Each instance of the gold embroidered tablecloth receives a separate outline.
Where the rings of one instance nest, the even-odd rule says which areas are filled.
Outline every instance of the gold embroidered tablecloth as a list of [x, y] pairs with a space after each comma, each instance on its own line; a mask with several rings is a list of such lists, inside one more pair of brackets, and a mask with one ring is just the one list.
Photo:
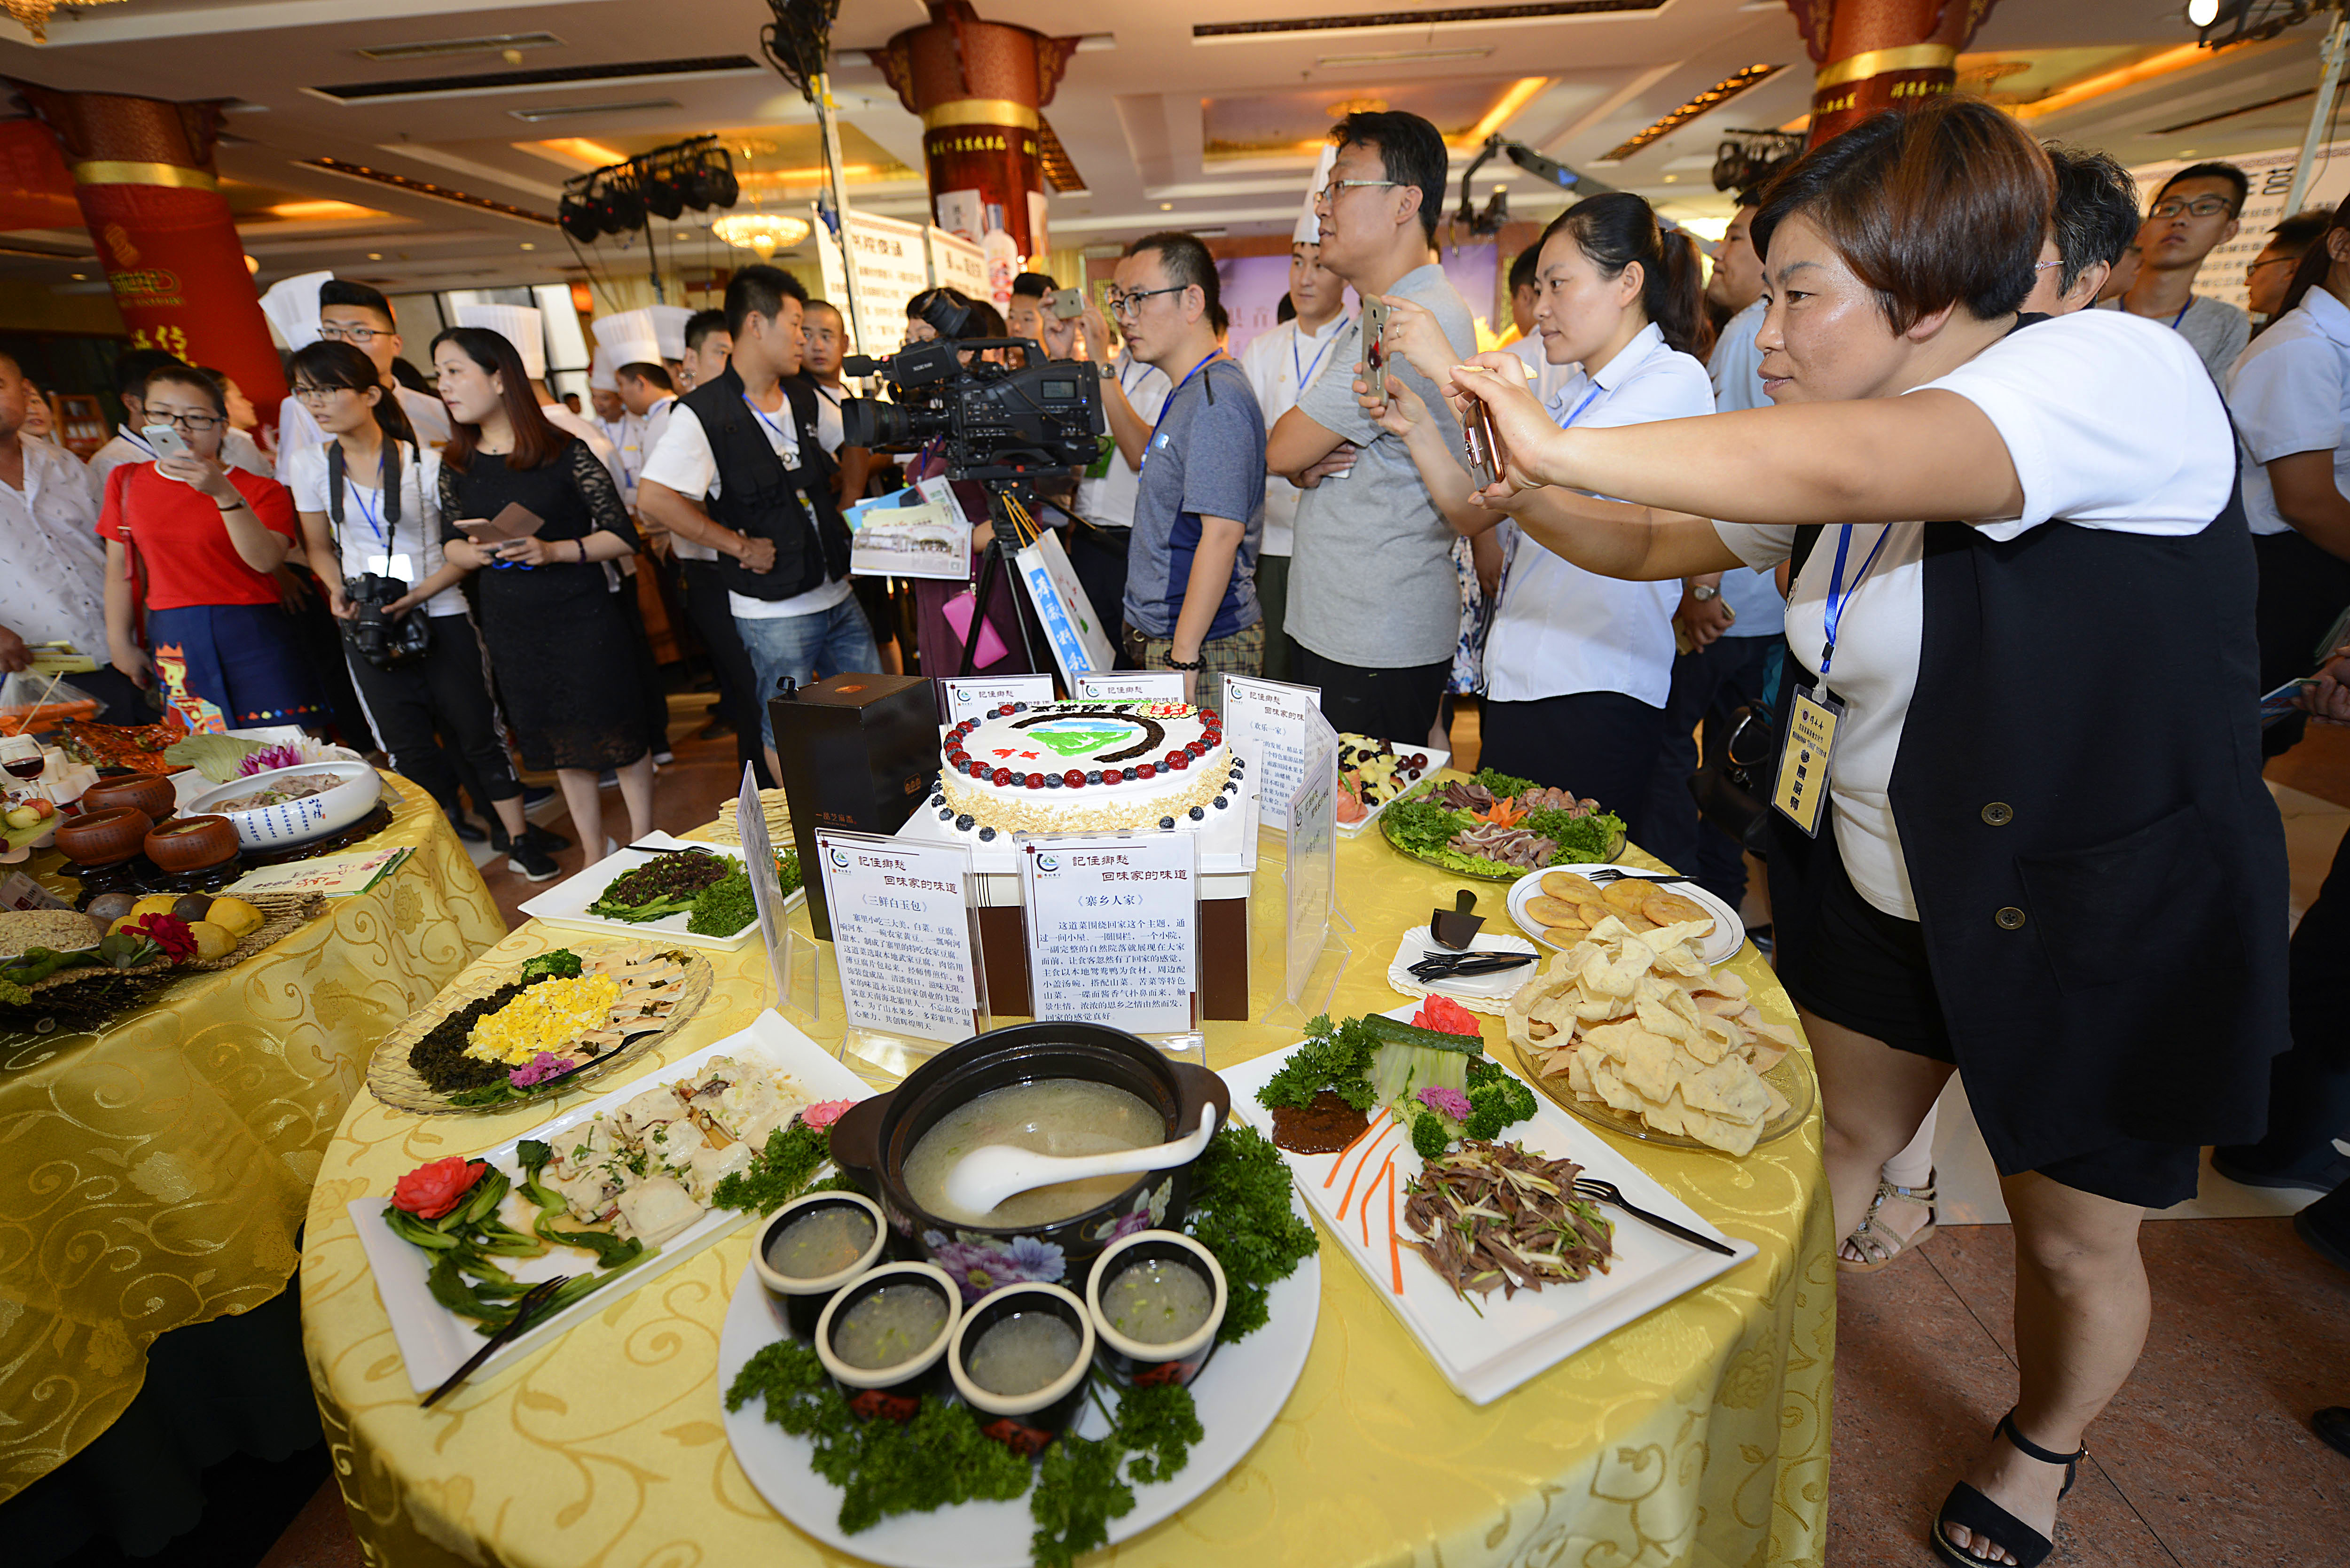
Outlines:
[[[1724, 1568], [1821, 1563], [1825, 1526], [1835, 1272], [1816, 1110], [1801, 1130], [1737, 1162], [1715, 1153], [1624, 1145], [1646, 1168], [1730, 1233], [1758, 1243], [1760, 1256], [1481, 1408], [1454, 1396], [1341, 1250], [1325, 1244], [1321, 1317], [1305, 1372], [1274, 1425], [1239, 1466], [1185, 1511], [1094, 1560], [1135, 1566], [1225, 1561], [1295, 1568], [1489, 1563], [1532, 1568]], [[848, 1563], [777, 1517], [747, 1481], [724, 1439], [714, 1360], [730, 1294], [749, 1257], [749, 1227], [611, 1304], [546, 1349], [421, 1411], [345, 1207], [423, 1161], [494, 1147], [556, 1112], [546, 1104], [501, 1117], [422, 1118], [388, 1110], [361, 1092], [330, 1148], [312, 1199], [302, 1272], [305, 1341], [351, 1521], [371, 1563], [683, 1568]], [[1375, 832], [1338, 845], [1340, 898], [1356, 929], [1329, 1011], [1341, 1017], [1399, 1005], [1384, 977], [1398, 937], [1461, 884], [1395, 854]], [[758, 945], [712, 956], [719, 981], [705, 1010], [665, 1045], [672, 1060], [745, 1026], [771, 996], [765, 958]], [[1269, 838], [1253, 899], [1255, 1017], [1278, 996], [1282, 879], [1278, 840]], [[1207, 1026], [1211, 1065], [1235, 1064], [1296, 1038], [1292, 1028], [1218, 1023]], [[1792, 1018], [1784, 995], [1751, 945], [1735, 963], [1773, 1018]], [[532, 924], [509, 936], [484, 961], [511, 962], [567, 940]], [[826, 949], [818, 1039], [837, 1040], [842, 1014]], [[1500, 885], [1485, 886], [1480, 905], [1506, 929]]]
[[110, 1425], [142, 1386], [148, 1345], [167, 1330], [249, 1310], [283, 1291], [297, 1262], [296, 1239], [321, 1160], [378, 1040], [504, 930], [496, 905], [438, 809], [421, 788], [392, 779], [403, 798], [389, 826], [364, 846], [414, 846], [402, 867], [367, 894], [332, 900], [330, 911], [236, 968], [184, 977], [153, 1003], [99, 1032], [0, 1034], [0, 1501], [61, 1464]]

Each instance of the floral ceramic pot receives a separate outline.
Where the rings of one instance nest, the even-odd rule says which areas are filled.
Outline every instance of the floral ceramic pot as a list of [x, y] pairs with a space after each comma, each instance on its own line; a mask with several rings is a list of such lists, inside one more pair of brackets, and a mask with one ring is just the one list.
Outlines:
[[931, 1214], [913, 1199], [904, 1181], [903, 1166], [924, 1134], [946, 1114], [990, 1092], [1024, 1083], [1072, 1078], [1103, 1084], [1132, 1095], [1163, 1114], [1166, 1142], [1195, 1130], [1205, 1109], [1212, 1106], [1221, 1124], [1229, 1116], [1230, 1093], [1222, 1079], [1205, 1067], [1171, 1061], [1149, 1044], [1122, 1031], [1078, 1022], [1041, 1022], [991, 1031], [932, 1057], [894, 1090], [859, 1102], [832, 1126], [831, 1154], [843, 1171], [879, 1201], [893, 1229], [956, 1282], [967, 1305], [1005, 1284], [1030, 1282], [1061, 1283], [1081, 1292], [1092, 1261], [1112, 1241], [1142, 1230], [1179, 1228], [1188, 1204], [1192, 1173], [1189, 1164], [1144, 1174], [1099, 1206], [1051, 1223], [1018, 1230], [974, 1227]]

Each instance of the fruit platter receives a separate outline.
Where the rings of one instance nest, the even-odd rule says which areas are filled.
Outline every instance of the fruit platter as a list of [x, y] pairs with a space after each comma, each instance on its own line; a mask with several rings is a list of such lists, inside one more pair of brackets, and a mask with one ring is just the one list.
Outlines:
[[1451, 753], [1440, 747], [1400, 747], [1388, 741], [1352, 732], [1342, 732], [1338, 735], [1336, 828], [1341, 836], [1355, 837], [1368, 828], [1388, 805], [1446, 765]]

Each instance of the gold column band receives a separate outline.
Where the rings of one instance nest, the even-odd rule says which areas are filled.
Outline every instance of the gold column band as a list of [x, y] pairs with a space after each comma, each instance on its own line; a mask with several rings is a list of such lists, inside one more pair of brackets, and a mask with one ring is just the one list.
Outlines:
[[217, 190], [216, 177], [203, 171], [168, 163], [122, 161], [95, 161], [72, 164], [71, 173], [78, 185], [138, 184], [210, 191]]
[[1953, 67], [1958, 51], [1950, 46], [1930, 43], [1864, 52], [1823, 67], [1815, 76], [1814, 91], [1823, 91], [1840, 85], [1893, 72]]
[[1032, 130], [1039, 128], [1040, 117], [1036, 109], [1008, 99], [969, 99], [951, 101], [922, 110], [921, 119], [926, 130], [960, 126], [1005, 126]]

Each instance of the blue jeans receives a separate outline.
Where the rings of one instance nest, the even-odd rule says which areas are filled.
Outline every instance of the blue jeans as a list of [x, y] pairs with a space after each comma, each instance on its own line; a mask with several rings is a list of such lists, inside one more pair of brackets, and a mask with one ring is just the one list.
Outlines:
[[775, 744], [769, 705], [785, 676], [802, 686], [822, 678], [847, 672], [878, 672], [880, 660], [870, 626], [853, 594], [827, 611], [776, 618], [736, 618], [736, 625], [754, 673], [757, 708], [764, 743], [771, 750]]

